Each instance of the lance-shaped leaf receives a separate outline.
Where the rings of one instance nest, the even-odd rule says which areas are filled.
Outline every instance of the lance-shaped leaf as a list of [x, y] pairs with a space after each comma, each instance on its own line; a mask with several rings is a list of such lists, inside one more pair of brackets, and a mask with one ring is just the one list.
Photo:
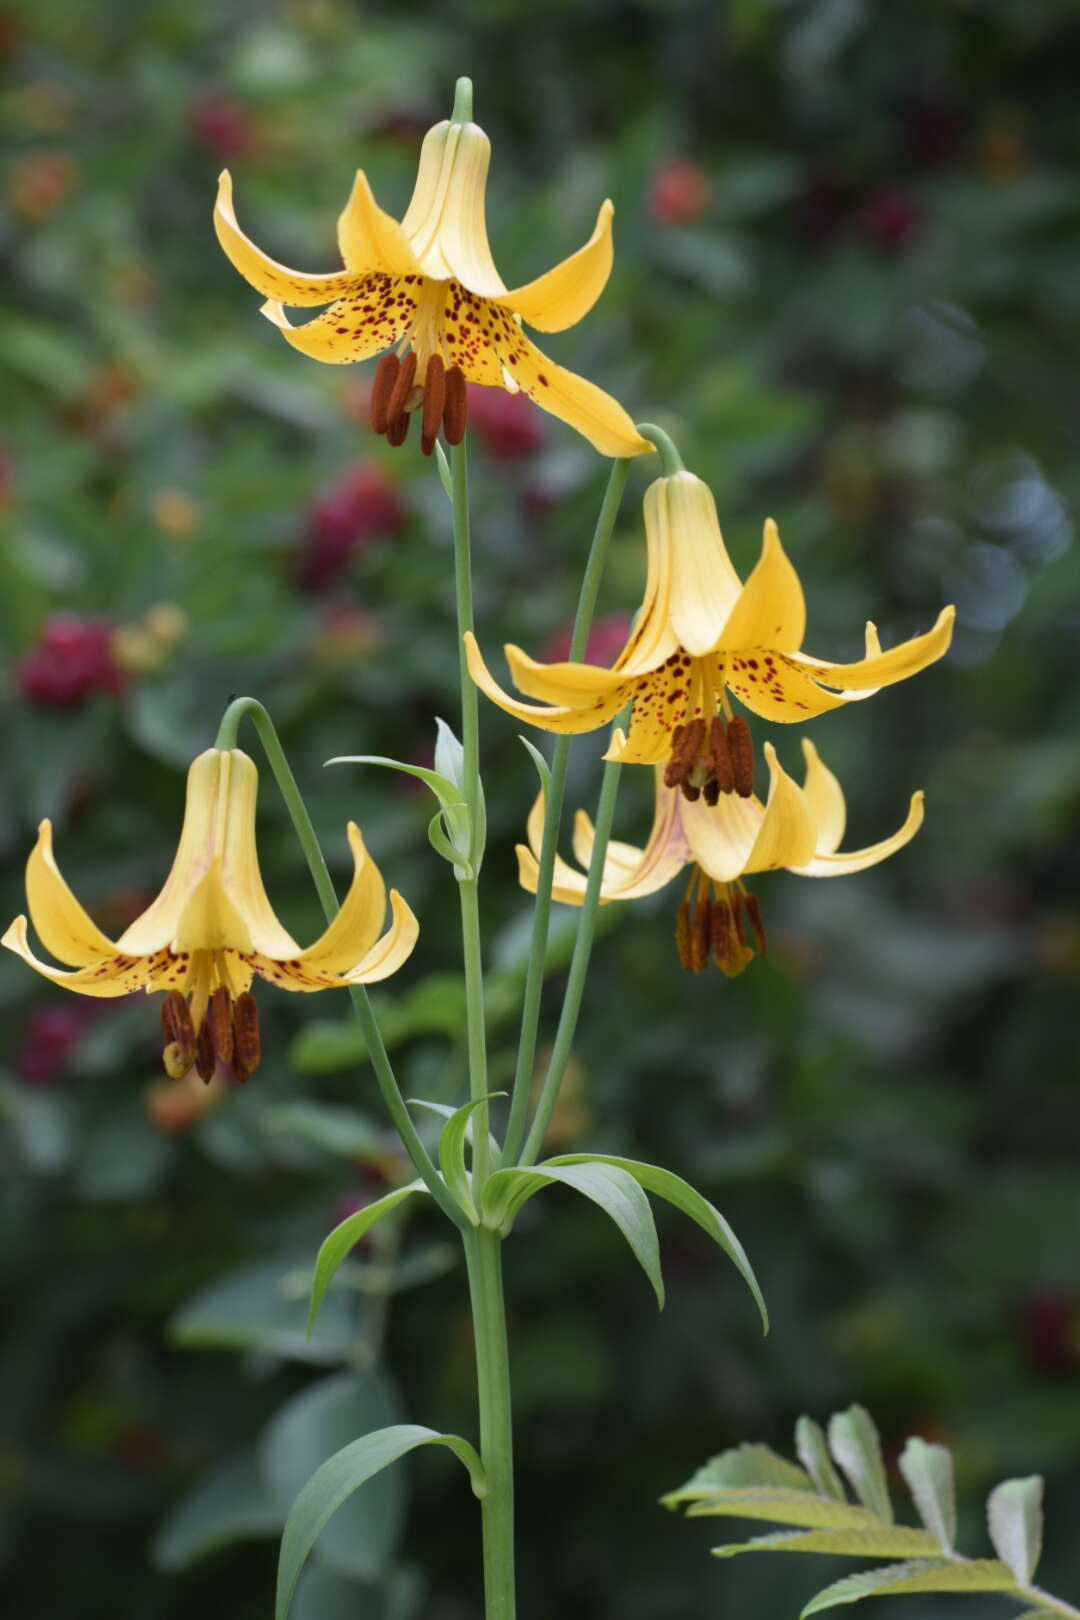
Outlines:
[[[353, 756], [337, 756], [327, 761], [328, 765], [351, 763], [378, 765], [410, 775], [424, 783], [436, 796], [440, 807], [429, 828], [429, 839], [439, 854], [454, 864], [458, 876], [474, 876], [468, 859], [470, 840], [470, 815], [461, 780], [460, 763], [454, 751], [461, 746], [444, 722], [438, 720], [439, 738], [436, 747], [436, 763], [444, 766], [446, 770], [432, 769], [384, 756], [369, 755]], [[449, 744], [443, 740], [444, 733], [450, 738]]]
[[988, 1528], [995, 1550], [1013, 1572], [1019, 1585], [1028, 1585], [1032, 1579], [1041, 1554], [1043, 1527], [1043, 1480], [1039, 1475], [1004, 1481], [991, 1492], [987, 1505]]
[[647, 1198], [635, 1178], [610, 1162], [558, 1163], [552, 1161], [532, 1168], [515, 1168], [497, 1172], [489, 1178], [484, 1190], [484, 1216], [495, 1224], [505, 1227], [529, 1197], [546, 1185], [561, 1184], [571, 1187], [597, 1204], [619, 1227], [652, 1284], [661, 1310], [664, 1303], [664, 1291], [655, 1221]]
[[753, 1538], [745, 1543], [729, 1544], [711, 1549], [716, 1557], [729, 1557], [746, 1551], [785, 1551], [859, 1557], [917, 1558], [934, 1555], [938, 1549], [934, 1537], [925, 1530], [893, 1525], [879, 1525], [871, 1528], [819, 1529], [788, 1532], [784, 1531]]
[[795, 1431], [796, 1452], [803, 1467], [810, 1476], [818, 1493], [843, 1501], [845, 1497], [844, 1489], [830, 1458], [824, 1432], [819, 1424], [805, 1414], [798, 1419]]
[[326, 1522], [348, 1497], [366, 1481], [410, 1451], [427, 1444], [449, 1447], [469, 1470], [474, 1494], [481, 1497], [486, 1493], [483, 1466], [474, 1448], [464, 1439], [417, 1425], [397, 1425], [368, 1434], [338, 1451], [317, 1469], [299, 1494], [288, 1515], [282, 1537], [278, 1569], [275, 1620], [286, 1620], [296, 1584], [308, 1555]]
[[476, 1110], [494, 1098], [507, 1096], [504, 1091], [495, 1091], [448, 1112], [447, 1121], [440, 1136], [438, 1151], [441, 1171], [448, 1187], [474, 1224], [479, 1224], [479, 1217], [473, 1199], [469, 1174], [465, 1162], [465, 1145], [472, 1140], [473, 1115]]
[[346, 1218], [335, 1227], [323, 1242], [318, 1253], [312, 1280], [307, 1329], [310, 1338], [316, 1317], [333, 1276], [349, 1252], [377, 1222], [415, 1193], [428, 1193], [423, 1181], [416, 1180], [392, 1191]]
[[763, 1444], [744, 1443], [712, 1457], [684, 1485], [662, 1497], [664, 1505], [674, 1507], [681, 1503], [739, 1489], [796, 1491], [808, 1494], [813, 1494], [813, 1482], [806, 1472]]
[[1015, 1590], [1015, 1580], [1006, 1565], [994, 1560], [960, 1561], [941, 1559], [922, 1559], [891, 1565], [843, 1578], [818, 1593], [802, 1611], [802, 1619], [835, 1606], [856, 1602], [868, 1596], [923, 1592], [978, 1592]]
[[952, 1456], [948, 1449], [940, 1445], [929, 1444], [917, 1437], [910, 1437], [899, 1459], [899, 1468], [907, 1484], [921, 1519], [926, 1528], [946, 1551], [953, 1551], [956, 1535], [956, 1506]]
[[848, 1479], [857, 1497], [873, 1515], [886, 1523], [893, 1523], [893, 1511], [887, 1486], [878, 1431], [869, 1413], [857, 1403], [844, 1412], [834, 1414], [830, 1419], [828, 1429], [829, 1445], [835, 1460]]
[[672, 1172], [654, 1165], [618, 1156], [590, 1154], [572, 1154], [560, 1156], [544, 1163], [556, 1166], [587, 1163], [612, 1166], [626, 1173], [648, 1192], [665, 1200], [690, 1218], [710, 1236], [730, 1258], [751, 1291], [760, 1313], [764, 1329], [768, 1331], [768, 1313], [762, 1293], [745, 1251], [729, 1224], [716, 1208], [689, 1184]]

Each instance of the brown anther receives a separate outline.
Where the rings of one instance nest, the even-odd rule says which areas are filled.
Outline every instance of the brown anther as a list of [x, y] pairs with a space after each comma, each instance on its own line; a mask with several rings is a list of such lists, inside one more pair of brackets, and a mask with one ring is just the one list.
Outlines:
[[683, 796], [690, 802], [696, 802], [701, 796], [701, 790], [697, 785], [692, 783], [687, 780], [683, 780], [680, 785], [680, 790]]
[[764, 957], [768, 955], [768, 947], [767, 938], [764, 928], [758, 900], [755, 894], [751, 893], [746, 895], [745, 902], [747, 912], [759, 954]]
[[180, 1080], [190, 1071], [193, 1059], [185, 1057], [179, 1044], [175, 1041], [170, 1041], [163, 1047], [162, 1058], [163, 1068], [169, 1079]]
[[720, 795], [720, 787], [715, 777], [711, 777], [705, 784], [702, 791], [705, 801], [710, 807], [714, 807], [718, 802]]
[[196, 1071], [205, 1083], [209, 1084], [217, 1068], [217, 1058], [214, 1048], [213, 1037], [209, 1019], [205, 1017], [198, 1031], [195, 1061]]
[[387, 417], [388, 427], [405, 412], [417, 369], [417, 358], [414, 350], [410, 350], [401, 362], [387, 401]]
[[225, 986], [219, 986], [211, 995], [207, 1009], [206, 1022], [209, 1026], [214, 1050], [219, 1061], [224, 1065], [229, 1065], [232, 1061], [234, 1044], [231, 999], [229, 992]]
[[681, 966], [686, 971], [692, 971], [691, 934], [691, 918], [689, 900], [684, 900], [678, 909], [675, 936], [677, 949]]
[[734, 935], [739, 944], [745, 946], [746, 942], [743, 911], [744, 913], [743, 897], [736, 891], [729, 891]]
[[753, 745], [749, 726], [741, 716], [736, 716], [728, 725], [727, 738], [733, 772], [735, 792], [741, 797], [748, 798], [753, 794]]
[[446, 374], [445, 365], [441, 355], [433, 354], [428, 363], [423, 404], [421, 448], [425, 457], [432, 454], [439, 429], [442, 421], [446, 395]]
[[711, 931], [711, 944], [713, 956], [717, 966], [723, 967], [730, 961], [732, 954], [732, 926], [731, 909], [725, 901], [717, 900], [713, 907]]
[[464, 375], [460, 367], [454, 365], [445, 373], [445, 398], [443, 414], [443, 428], [448, 445], [455, 446], [464, 440], [468, 414], [468, 397]]
[[403, 411], [399, 416], [392, 420], [388, 426], [386, 433], [387, 442], [393, 447], [398, 447], [403, 444], [407, 436], [411, 417]]
[[257, 1005], [254, 996], [248, 991], [238, 996], [233, 1004], [233, 1021], [234, 1043], [232, 1063], [236, 1078], [243, 1083], [258, 1068], [261, 1058], [261, 1049]]
[[173, 990], [166, 995], [161, 1008], [162, 1031], [166, 1045], [176, 1045], [180, 1059], [185, 1063], [184, 1073], [192, 1066], [196, 1051], [196, 1036], [188, 1003], [179, 991]]
[[696, 973], [704, 971], [708, 964], [711, 942], [712, 916], [712, 903], [708, 896], [703, 896], [699, 901], [694, 915], [691, 936], [691, 970]]
[[720, 792], [726, 794], [733, 792], [735, 788], [735, 778], [726, 724], [721, 715], [715, 715], [711, 723], [710, 734], [710, 764]]
[[381, 434], [386, 433], [390, 419], [388, 407], [398, 376], [401, 364], [399, 356], [394, 353], [389, 353], [380, 358], [372, 388], [370, 402], [370, 424], [374, 432]]
[[672, 754], [665, 769], [664, 782], [670, 788], [681, 784], [686, 792], [686, 780], [697, 761], [705, 737], [705, 721], [698, 717], [678, 727], [673, 734]]

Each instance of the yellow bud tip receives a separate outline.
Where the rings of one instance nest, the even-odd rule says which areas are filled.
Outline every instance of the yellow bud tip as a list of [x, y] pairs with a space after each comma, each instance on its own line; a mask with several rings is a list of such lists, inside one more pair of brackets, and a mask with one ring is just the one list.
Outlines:
[[467, 123], [472, 121], [473, 111], [473, 85], [470, 78], [463, 76], [456, 81], [454, 103], [450, 122], [457, 123]]

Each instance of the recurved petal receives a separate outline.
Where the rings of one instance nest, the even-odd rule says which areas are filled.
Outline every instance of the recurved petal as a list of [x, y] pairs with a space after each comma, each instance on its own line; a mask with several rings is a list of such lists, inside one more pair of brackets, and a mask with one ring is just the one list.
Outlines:
[[[636, 871], [642, 857], [642, 851], [639, 847], [610, 838], [605, 855], [605, 871], [610, 870], [612, 876], [629, 874]], [[595, 830], [592, 820], [582, 808], [575, 813], [572, 846], [575, 857], [586, 871], [590, 867], [595, 840]]]
[[[944, 655], [951, 641], [956, 608], [948, 605], [941, 613], [931, 630], [884, 652], [870, 653], [864, 660], [844, 665], [830, 663], [799, 654], [793, 662], [809, 671], [815, 679], [836, 690], [857, 692], [872, 687], [876, 690], [915, 674]], [[867, 625], [867, 641], [870, 646], [873, 626]]]
[[622, 689], [627, 679], [623, 672], [596, 665], [567, 661], [545, 663], [534, 659], [515, 644], [505, 644], [504, 651], [514, 683], [526, 696], [549, 702], [588, 706], [597, 698]]
[[748, 709], [766, 720], [782, 723], [800, 723], [870, 693], [849, 694], [829, 692], [817, 683], [815, 670], [796, 656], [770, 652], [760, 647], [748, 652], [720, 655], [725, 683]]
[[[347, 295], [339, 299], [321, 314], [297, 327], [290, 322], [281, 303], [270, 299], [261, 308], [261, 313], [277, 327], [290, 345], [312, 358], [326, 363], [343, 364], [364, 360], [391, 347], [408, 328], [418, 305], [414, 289], [381, 274], [371, 274], [354, 282]], [[398, 302], [389, 302], [396, 294]]]
[[337, 915], [317, 941], [302, 956], [303, 964], [342, 975], [355, 967], [377, 941], [387, 910], [385, 885], [378, 868], [368, 855], [358, 826], [351, 821], [346, 829], [354, 863], [354, 871], [350, 888]]
[[803, 877], [833, 877], [861, 871], [886, 859], [910, 841], [921, 827], [924, 817], [924, 794], [919, 791], [913, 794], [904, 824], [890, 837], [874, 845], [845, 854], [841, 853], [820, 854], [800, 866], [794, 866], [790, 869]]
[[401, 225], [377, 205], [364, 171], [358, 169], [349, 199], [338, 221], [338, 244], [347, 270], [359, 274], [378, 270], [395, 277], [420, 273], [420, 267]]
[[327, 304], [349, 290], [356, 278], [349, 271], [324, 274], [307, 274], [289, 269], [262, 252], [239, 228], [233, 206], [231, 177], [226, 169], [219, 177], [219, 189], [214, 211], [214, 221], [217, 237], [226, 255], [239, 272], [263, 296], [295, 306], [314, 306]]
[[542, 729], [568, 734], [577, 734], [595, 729], [614, 716], [621, 706], [621, 687], [617, 686], [614, 692], [591, 700], [586, 708], [559, 703], [550, 707], [518, 701], [504, 691], [490, 674], [473, 635], [467, 632], [464, 639], [470, 676], [479, 689], [501, 709], [526, 723], [535, 725]]
[[530, 326], [544, 332], [561, 331], [577, 323], [589, 312], [603, 291], [611, 272], [613, 260], [612, 232], [613, 204], [607, 199], [601, 206], [592, 235], [583, 247], [553, 268], [529, 283], [512, 290], [499, 300], [503, 307], [518, 315]]
[[412, 953], [419, 934], [418, 920], [398, 891], [392, 889], [389, 896], [392, 914], [391, 927], [351, 971], [342, 976], [345, 983], [367, 984], [384, 980], [396, 972]]
[[744, 874], [803, 863], [813, 857], [817, 832], [810, 806], [799, 788], [779, 764], [773, 746], [767, 743], [764, 751], [770, 774], [769, 794], [764, 808], [755, 796], [745, 800], [734, 794], [722, 795], [716, 806], [709, 806], [704, 799], [681, 804], [682, 817], [691, 852], [708, 875], [718, 882], [729, 882]]
[[717, 643], [720, 650], [738, 652], [758, 648], [766, 648], [785, 653], [797, 653], [805, 632], [805, 601], [797, 573], [783, 549], [775, 522], [770, 518], [765, 522], [761, 555], [733, 607]]
[[807, 769], [802, 790], [810, 806], [817, 829], [816, 855], [834, 854], [842, 840], [846, 824], [846, 806], [843, 791], [837, 778], [823, 763], [813, 742], [805, 737], [801, 743]]
[[666, 661], [660, 668], [627, 684], [622, 698], [632, 693], [633, 705], [628, 739], [617, 732], [604, 758], [626, 764], [658, 764], [670, 759], [676, 726], [701, 714], [701, 688], [692, 669], [688, 668], [689, 656], [685, 664], [680, 657]]
[[34, 927], [46, 949], [61, 962], [78, 967], [113, 958], [119, 947], [100, 931], [76, 898], [59, 871], [53, 852], [51, 822], [46, 819], [40, 823], [37, 842], [27, 862], [26, 875], [27, 904]]
[[502, 319], [492, 321], [491, 333], [500, 361], [515, 384], [543, 409], [576, 429], [604, 456], [626, 458], [653, 452], [656, 447], [639, 435], [630, 416], [614, 398], [586, 379], [553, 363], [525, 336], [513, 318], [506, 311], [498, 311]]
[[667, 613], [676, 642], [692, 655], [704, 655], [715, 649], [740, 597], [742, 586], [725, 548], [712, 493], [703, 481], [685, 471], [656, 480], [646, 491], [644, 503], [645, 528], [650, 547], [667, 565]]
[[41, 961], [33, 952], [28, 942], [26, 917], [18, 916], [0, 939], [0, 944], [17, 954], [34, 970], [52, 982], [72, 991], [98, 998], [113, 998], [129, 994], [146, 986], [150, 971], [150, 959], [116, 954], [74, 971], [63, 970]]
[[[656, 792], [653, 824], [644, 850], [623, 842], [613, 842], [608, 846], [602, 894], [613, 900], [631, 900], [645, 897], [666, 886], [683, 868], [692, 856], [681, 816], [685, 805], [679, 791], [664, 787], [661, 770], [655, 773]], [[576, 857], [586, 868], [591, 864], [595, 835], [591, 820], [580, 810], [575, 819], [574, 849]]]

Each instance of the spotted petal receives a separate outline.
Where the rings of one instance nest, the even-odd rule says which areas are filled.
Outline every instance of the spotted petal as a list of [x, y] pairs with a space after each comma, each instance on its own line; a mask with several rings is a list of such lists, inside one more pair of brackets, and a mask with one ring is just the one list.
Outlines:
[[38, 958], [29, 946], [26, 917], [19, 915], [0, 939], [0, 944], [17, 954], [39, 974], [64, 988], [97, 998], [116, 998], [147, 987], [151, 971], [151, 958], [117, 954], [72, 971], [56, 968]]
[[312, 358], [326, 363], [345, 364], [364, 360], [391, 347], [409, 327], [418, 306], [416, 293], [399, 278], [393, 279], [381, 274], [371, 274], [355, 280], [347, 295], [337, 300], [319, 316], [299, 326], [292, 325], [280, 301], [268, 300], [261, 308], [261, 313], [280, 330], [290, 345]]
[[[543, 729], [569, 734], [577, 734], [595, 729], [616, 715], [624, 702], [622, 682], [616, 682], [613, 688], [598, 698], [589, 698], [587, 707], [566, 703], [547, 706], [523, 702], [511, 696], [491, 676], [472, 633], [465, 633], [464, 642], [470, 676], [479, 689], [492, 701], [506, 712], [528, 724], [533, 724]], [[508, 648], [507, 655], [521, 650]], [[597, 671], [600, 676], [609, 672]]]
[[262, 252], [239, 228], [233, 206], [231, 177], [226, 169], [219, 177], [219, 189], [214, 211], [215, 230], [222, 248], [236, 269], [254, 288], [266, 297], [296, 306], [315, 306], [327, 304], [350, 290], [357, 278], [349, 271], [324, 274], [307, 274], [289, 269]]

